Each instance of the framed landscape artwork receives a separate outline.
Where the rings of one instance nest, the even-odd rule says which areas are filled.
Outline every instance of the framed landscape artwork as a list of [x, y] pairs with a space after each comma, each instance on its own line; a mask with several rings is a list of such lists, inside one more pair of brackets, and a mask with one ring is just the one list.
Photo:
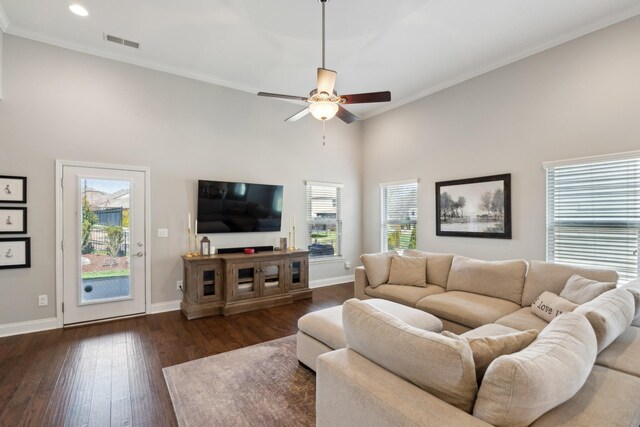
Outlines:
[[0, 203], [26, 203], [27, 199], [27, 177], [8, 176], [0, 175]]
[[30, 253], [30, 238], [0, 238], [0, 269], [28, 268], [31, 266]]
[[436, 183], [436, 236], [456, 236], [511, 239], [511, 174], [506, 174], [474, 178], [446, 181]]
[[23, 234], [27, 233], [27, 207], [0, 207], [0, 234]]

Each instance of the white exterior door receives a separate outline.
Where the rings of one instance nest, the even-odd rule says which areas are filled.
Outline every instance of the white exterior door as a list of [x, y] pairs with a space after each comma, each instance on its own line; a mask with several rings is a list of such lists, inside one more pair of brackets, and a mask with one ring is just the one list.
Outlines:
[[62, 269], [63, 321], [65, 325], [144, 313], [146, 309], [146, 256], [145, 241], [146, 175], [146, 171], [97, 167], [62, 165]]

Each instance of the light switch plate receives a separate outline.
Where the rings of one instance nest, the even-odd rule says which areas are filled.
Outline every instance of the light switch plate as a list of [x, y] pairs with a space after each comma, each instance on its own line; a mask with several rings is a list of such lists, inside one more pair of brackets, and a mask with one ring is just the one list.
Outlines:
[[168, 238], [169, 234], [169, 230], [165, 228], [159, 228], [157, 233], [157, 237], [160, 238]]

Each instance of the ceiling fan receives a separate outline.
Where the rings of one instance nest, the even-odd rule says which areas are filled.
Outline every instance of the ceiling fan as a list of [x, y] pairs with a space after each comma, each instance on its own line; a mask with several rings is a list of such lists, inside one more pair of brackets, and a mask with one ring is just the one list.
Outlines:
[[342, 104], [352, 104], [382, 102], [388, 102], [392, 99], [389, 91], [344, 95], [338, 95], [334, 88], [337, 74], [336, 71], [330, 70], [325, 68], [325, 5], [328, 0], [319, 0], [322, 5], [322, 67], [317, 69], [317, 88], [311, 91], [308, 97], [259, 92], [257, 96], [261, 96], [284, 99], [302, 101], [310, 103], [308, 107], [288, 118], [284, 121], [295, 121], [311, 113], [315, 118], [324, 122], [336, 116], [343, 121], [348, 124], [358, 120], [357, 116], [342, 107]]

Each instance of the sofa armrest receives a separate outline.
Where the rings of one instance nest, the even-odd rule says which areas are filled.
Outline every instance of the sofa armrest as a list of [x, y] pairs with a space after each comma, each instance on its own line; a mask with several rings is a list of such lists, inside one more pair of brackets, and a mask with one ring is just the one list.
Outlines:
[[365, 289], [369, 284], [369, 283], [364, 266], [360, 266], [355, 268], [354, 291], [354, 297], [361, 300], [369, 299], [370, 297], [365, 294]]
[[317, 360], [316, 423], [318, 427], [330, 426], [334, 427], [362, 425], [381, 427], [406, 426], [491, 426], [481, 420], [448, 404], [416, 386], [395, 375], [350, 349], [340, 349], [320, 356]]

